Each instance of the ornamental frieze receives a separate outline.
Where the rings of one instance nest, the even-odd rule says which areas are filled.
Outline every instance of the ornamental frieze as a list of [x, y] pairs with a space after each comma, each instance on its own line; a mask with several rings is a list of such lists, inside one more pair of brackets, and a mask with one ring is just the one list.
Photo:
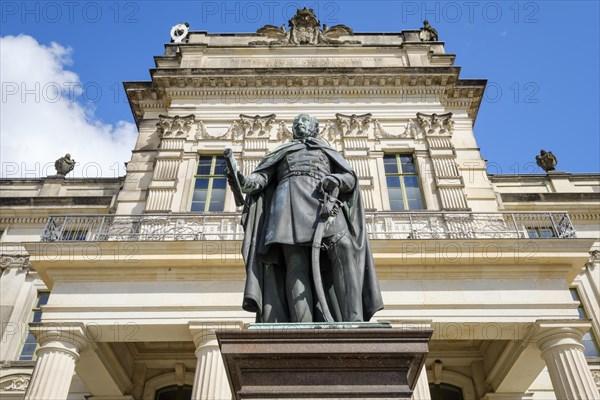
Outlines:
[[[372, 113], [356, 114], [348, 114], [336, 113], [334, 120], [326, 120], [320, 129], [319, 136], [331, 143], [341, 140], [347, 141], [354, 138], [364, 140], [374, 140], [378, 142], [384, 139], [409, 139], [422, 140], [424, 136], [437, 135], [452, 135], [454, 130], [454, 122], [452, 118], [452, 113], [440, 114], [431, 114], [417, 113], [416, 119], [408, 119], [403, 125], [391, 130], [386, 129], [381, 121], [374, 119]], [[247, 141], [260, 141], [265, 145], [269, 142], [283, 142], [292, 138], [292, 133], [285, 121], [275, 119], [277, 114], [255, 115], [240, 114], [238, 119], [233, 120], [225, 132], [216, 133], [209, 131], [203, 121], [195, 120], [195, 140], [229, 140], [235, 143]], [[184, 118], [180, 117], [178, 123]], [[175, 121], [177, 117], [172, 117]]]

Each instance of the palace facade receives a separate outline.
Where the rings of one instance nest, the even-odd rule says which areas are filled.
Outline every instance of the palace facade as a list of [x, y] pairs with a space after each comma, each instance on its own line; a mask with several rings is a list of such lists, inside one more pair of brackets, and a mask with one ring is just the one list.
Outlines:
[[371, 241], [385, 306], [372, 321], [389, 321], [393, 327], [434, 329], [430, 352], [413, 397], [418, 400], [598, 399], [600, 383], [600, 227], [600, 175], [551, 171], [530, 175], [488, 175], [473, 130], [487, 81], [463, 78], [432, 27], [392, 33], [355, 33], [347, 26], [322, 27], [311, 10], [302, 9], [290, 22], [288, 30], [268, 25], [251, 34], [214, 34], [190, 31], [185, 24], [173, 27], [171, 41], [150, 71], [151, 81], [124, 83], [139, 134], [125, 177], [99, 179], [62, 177], [0, 180], [1, 311], [0, 392], [3, 399], [54, 400], [170, 400], [231, 399], [214, 331], [221, 329], [242, 329], [255, 318], [241, 309], [245, 272], [241, 256], [240, 211], [226, 185], [223, 150], [231, 147], [245, 174], [251, 172], [263, 155], [291, 137], [291, 122], [298, 113], [307, 113], [320, 119], [320, 135], [348, 159], [359, 178]]

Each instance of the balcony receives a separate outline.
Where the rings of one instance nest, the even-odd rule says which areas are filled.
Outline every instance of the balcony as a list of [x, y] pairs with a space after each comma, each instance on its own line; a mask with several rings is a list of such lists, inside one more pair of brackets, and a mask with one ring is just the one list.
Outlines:
[[[575, 230], [567, 212], [507, 213], [433, 212], [372, 212], [366, 214], [366, 223], [369, 236], [372, 240], [409, 239], [521, 239], [576, 238]], [[102, 215], [51, 216], [40, 239], [45, 242], [80, 241], [234, 241], [243, 239], [243, 231], [240, 221], [241, 215], [237, 213], [208, 213], [202, 214]]]

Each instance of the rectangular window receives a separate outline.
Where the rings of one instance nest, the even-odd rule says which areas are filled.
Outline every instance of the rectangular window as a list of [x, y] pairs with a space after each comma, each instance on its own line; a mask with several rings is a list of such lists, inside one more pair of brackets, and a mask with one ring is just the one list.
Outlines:
[[[35, 338], [32, 333], [28, 329], [19, 359], [20, 360], [35, 360], [35, 352], [38, 346]], [[28, 322], [41, 322], [42, 311], [41, 310], [41, 306], [47, 304], [50, 293], [46, 292], [39, 292], [37, 298], [36, 303], [32, 311], [31, 317]]]
[[86, 240], [87, 232], [86, 230], [64, 230], [61, 237], [61, 240], [66, 241], [84, 241]]
[[[591, 329], [582, 337], [582, 343], [584, 347], [584, 352], [586, 357], [593, 358], [600, 357], [600, 353], [597, 340], [594, 334]], [[570, 290], [573, 301], [578, 301], [579, 303], [578, 309], [579, 319], [588, 319], [588, 315], [582, 303], [578, 292], [576, 288], [571, 288]]]
[[388, 192], [391, 210], [415, 210], [424, 208], [422, 198], [420, 182], [413, 156], [412, 154], [388, 154], [384, 156], [384, 165]]
[[226, 170], [224, 156], [200, 156], [199, 162], [195, 179], [191, 211], [205, 212], [206, 211], [224, 211], [224, 205], [226, 186]]
[[528, 227], [527, 230], [529, 238], [552, 238], [556, 237], [554, 230], [550, 227]]

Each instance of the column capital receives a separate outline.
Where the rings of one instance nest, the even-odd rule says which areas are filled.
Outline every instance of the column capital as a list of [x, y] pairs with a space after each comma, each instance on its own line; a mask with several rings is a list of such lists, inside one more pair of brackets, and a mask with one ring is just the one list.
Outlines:
[[39, 351], [43, 351], [52, 349], [64, 352], [69, 354], [77, 360], [81, 351], [87, 346], [88, 342], [85, 332], [85, 325], [81, 323], [74, 323], [70, 324], [60, 323], [30, 323], [30, 329], [40, 345]]
[[241, 321], [190, 321], [188, 324], [193, 340], [197, 348], [211, 341], [216, 340], [216, 331], [225, 330], [240, 330], [244, 327], [244, 323]]
[[536, 342], [538, 347], [543, 353], [549, 349], [558, 346], [566, 346], [583, 348], [581, 341], [586, 332], [591, 328], [591, 320], [538, 320], [536, 323], [536, 331], [532, 338]]

